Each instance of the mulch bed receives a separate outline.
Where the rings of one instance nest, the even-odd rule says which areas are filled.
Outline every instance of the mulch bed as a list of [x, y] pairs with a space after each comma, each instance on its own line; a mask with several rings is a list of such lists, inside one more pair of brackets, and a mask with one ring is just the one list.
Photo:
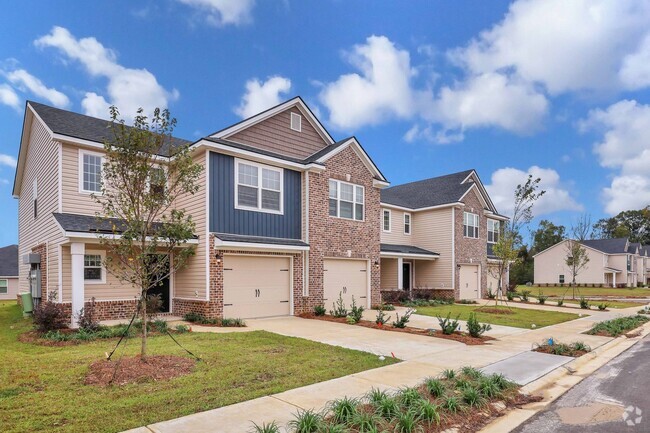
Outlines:
[[[374, 322], [366, 320], [363, 320], [351, 326], [362, 326], [368, 328], [386, 331], [399, 332], [423, 336], [447, 339], [457, 341], [469, 345], [482, 345], [489, 341], [497, 339], [487, 336], [482, 336], [479, 338], [470, 337], [467, 333], [457, 332], [450, 335], [445, 335], [439, 329], [432, 333], [425, 329], [409, 327], [403, 328], [396, 328], [389, 324], [379, 326]], [[347, 324], [346, 318], [339, 318], [329, 315], [317, 316], [312, 313], [300, 314], [301, 318], [321, 320], [326, 321]]]
[[[18, 340], [23, 343], [40, 345], [43, 346], [56, 347], [77, 345], [83, 342], [79, 340], [59, 341], [50, 340], [42, 337], [40, 333], [34, 330], [25, 332], [18, 336]], [[59, 332], [64, 333], [73, 333], [76, 331], [72, 329], [60, 329]]]
[[[568, 356], [577, 358], [587, 353], [589, 353], [588, 351], [578, 350], [572, 350], [572, 351], [565, 353], [562, 354], [562, 356]], [[557, 354], [553, 353], [550, 346], [544, 345], [545, 346], [540, 346], [534, 349], [533, 350], [533, 351], [543, 353], [555, 355]]]
[[487, 307], [480, 307], [475, 310], [475, 312], [479, 312], [498, 315], [505, 315], [514, 314], [515, 312], [507, 308]]
[[191, 373], [196, 362], [195, 360], [190, 358], [177, 356], [162, 355], [160, 356], [148, 356], [143, 359], [139, 356], [133, 357], [124, 357], [117, 360], [113, 360], [109, 361], [105, 360], [96, 361], [90, 365], [84, 384], [89, 385], [105, 386], [112, 385], [123, 385], [131, 383], [137, 383], [153, 381], [164, 381]]

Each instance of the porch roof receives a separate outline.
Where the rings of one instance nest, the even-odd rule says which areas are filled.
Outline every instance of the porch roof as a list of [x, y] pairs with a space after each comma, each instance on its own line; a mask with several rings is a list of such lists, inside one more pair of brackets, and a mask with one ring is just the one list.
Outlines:
[[398, 257], [420, 259], [435, 259], [439, 257], [439, 254], [419, 247], [408, 245], [387, 244], [381, 243], [381, 257]]
[[301, 240], [297, 239], [268, 237], [244, 235], [224, 233], [214, 233], [217, 239], [217, 247], [228, 248], [235, 248], [240, 247], [248, 249], [272, 249], [295, 250], [309, 250], [309, 245]]
[[609, 273], [620, 273], [623, 271], [614, 268], [608, 267], [604, 267], [605, 271]]

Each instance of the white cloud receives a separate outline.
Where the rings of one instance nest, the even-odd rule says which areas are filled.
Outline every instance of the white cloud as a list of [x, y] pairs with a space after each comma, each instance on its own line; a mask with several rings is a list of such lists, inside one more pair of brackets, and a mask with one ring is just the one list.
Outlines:
[[290, 91], [291, 87], [291, 81], [287, 78], [279, 76], [274, 76], [268, 78], [265, 82], [255, 79], [248, 80], [245, 85], [246, 90], [238, 107], [234, 109], [235, 113], [243, 118], [247, 118], [259, 113], [280, 103], [282, 99], [282, 95]]
[[17, 160], [12, 156], [4, 154], [0, 154], [0, 165], [5, 165], [10, 167], [15, 168], [17, 164]]
[[4, 74], [11, 83], [25, 91], [29, 91], [35, 95], [46, 100], [55, 106], [64, 108], [69, 106], [70, 102], [69, 98], [63, 93], [53, 88], [49, 88], [38, 78], [32, 75], [24, 69], [18, 69]]
[[623, 63], [620, 72], [620, 78], [626, 88], [634, 90], [646, 87], [650, 84], [650, 34], [648, 34], [640, 46], [638, 51], [628, 55], [623, 59]]
[[533, 212], [535, 216], [539, 216], [559, 211], [580, 211], [584, 208], [574, 199], [563, 184], [557, 171], [549, 168], [543, 168], [536, 166], [532, 166], [526, 171], [508, 167], [496, 170], [491, 177], [491, 184], [485, 186], [498, 211], [507, 215], [511, 215], [514, 207], [514, 193], [517, 185], [525, 183], [529, 175], [540, 179], [539, 190], [546, 191], [544, 195], [534, 203]]
[[203, 14], [202, 17], [210, 24], [219, 27], [227, 25], [239, 25], [248, 23], [252, 21], [252, 11], [255, 5], [255, 0], [179, 0], [180, 2], [197, 9]]
[[88, 92], [81, 103], [87, 114], [100, 117], [107, 118], [109, 114], [106, 107], [113, 104], [119, 109], [122, 116], [128, 119], [135, 115], [138, 108], [142, 107], [146, 113], [151, 113], [155, 107], [167, 108], [170, 101], [178, 100], [179, 94], [177, 90], [168, 91], [159, 84], [155, 76], [146, 69], [136, 69], [124, 67], [117, 62], [117, 57], [114, 51], [105, 47], [96, 39], [92, 37], [77, 39], [67, 29], [60, 27], [54, 27], [50, 33], [36, 40], [35, 45], [39, 47], [54, 47], [70, 59], [80, 62], [91, 76], [108, 78], [107, 93], [108, 99], [93, 92]]
[[612, 215], [624, 210], [643, 208], [650, 204], [650, 173], [648, 169], [650, 165], [650, 140], [648, 140], [648, 131], [650, 131], [650, 105], [641, 104], [633, 100], [623, 100], [609, 106], [606, 110], [599, 109], [591, 111], [586, 119], [579, 124], [581, 131], [597, 130], [602, 132], [602, 139], [594, 145], [594, 151], [598, 157], [601, 166], [613, 170], [615, 174], [609, 187], [603, 190], [603, 200], [606, 212]]
[[[542, 83], [552, 95], [569, 91], [617, 89], [633, 83], [639, 84], [637, 68], [644, 68], [647, 72], [647, 63], [642, 63], [634, 54], [639, 48], [639, 41], [650, 34], [650, 1], [637, 1], [577, 0], [568, 2], [564, 0], [520, 0], [513, 3], [502, 21], [480, 35], [465, 47], [450, 51], [450, 59], [475, 74], [506, 70], [512, 71], [528, 82]], [[628, 55], [626, 73], [619, 79], [620, 71]]]
[[8, 106], [18, 111], [21, 111], [21, 101], [18, 95], [13, 88], [6, 84], [0, 84], [0, 103]]
[[365, 44], [355, 45], [345, 56], [348, 62], [361, 73], [342, 74], [335, 82], [326, 83], [319, 96], [320, 100], [330, 112], [330, 121], [335, 127], [343, 129], [353, 129], [365, 125], [376, 124], [393, 117], [402, 118], [411, 117], [415, 110], [414, 104], [415, 92], [411, 87], [411, 78], [415, 72], [410, 65], [410, 52], [398, 48], [386, 36], [369, 36]]

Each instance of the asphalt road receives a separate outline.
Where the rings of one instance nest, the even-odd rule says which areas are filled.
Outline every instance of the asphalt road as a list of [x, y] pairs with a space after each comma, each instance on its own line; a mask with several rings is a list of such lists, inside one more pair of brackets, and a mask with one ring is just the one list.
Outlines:
[[602, 367], [558, 399], [546, 410], [537, 414], [527, 422], [512, 432], [520, 433], [551, 433], [560, 432], [564, 433], [583, 432], [595, 433], [642, 432], [650, 432], [650, 335]]

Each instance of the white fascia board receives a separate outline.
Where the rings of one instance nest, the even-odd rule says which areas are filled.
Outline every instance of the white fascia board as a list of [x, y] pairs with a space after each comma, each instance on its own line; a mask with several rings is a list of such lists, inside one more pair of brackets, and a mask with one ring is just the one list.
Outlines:
[[371, 160], [365, 151], [355, 137], [351, 137], [345, 142], [336, 148], [317, 159], [317, 163], [325, 163], [327, 160], [341, 152], [347, 148], [352, 145], [355, 152], [365, 165], [371, 173], [380, 178], [386, 180], [382, 174], [376, 166]]
[[383, 202], [379, 204], [383, 207], [394, 209], [402, 210], [410, 212], [418, 212], [432, 210], [441, 209], [451, 207], [460, 206], [464, 208], [465, 204], [461, 202], [455, 202], [439, 205], [420, 208], [415, 209], [386, 203]]
[[382, 181], [377, 179], [373, 179], [373, 185], [374, 187], [382, 189], [390, 186], [390, 183], [385, 181]]
[[[83, 232], [65, 231], [64, 233], [65, 237], [67, 237], [69, 242], [76, 240], [85, 240], [89, 239], [94, 240], [100, 240], [101, 238], [112, 239], [120, 239], [122, 235], [116, 234], [104, 234]], [[199, 242], [198, 239], [190, 239], [186, 241], [185, 240], [185, 244], [194, 245], [198, 245]], [[150, 242], [153, 238], [147, 237], [145, 241]], [[166, 243], [164, 239], [160, 239], [158, 243]]]
[[496, 208], [483, 184], [479, 177], [477, 172], [473, 169], [470, 173], [461, 183], [465, 183], [470, 177], [475, 176], [476, 181], [473, 183], [478, 184], [481, 193], [484, 197], [484, 199], [487, 203], [490, 208], [496, 211]]
[[380, 252], [381, 258], [402, 258], [424, 260], [435, 260], [439, 258], [439, 255], [429, 255], [425, 254], [407, 253], [385, 252]]
[[225, 241], [215, 238], [215, 249], [219, 250], [226, 249], [232, 249], [248, 251], [256, 251], [281, 252], [309, 251], [310, 247], [308, 246], [280, 245], [275, 244], [255, 243], [245, 242]]

